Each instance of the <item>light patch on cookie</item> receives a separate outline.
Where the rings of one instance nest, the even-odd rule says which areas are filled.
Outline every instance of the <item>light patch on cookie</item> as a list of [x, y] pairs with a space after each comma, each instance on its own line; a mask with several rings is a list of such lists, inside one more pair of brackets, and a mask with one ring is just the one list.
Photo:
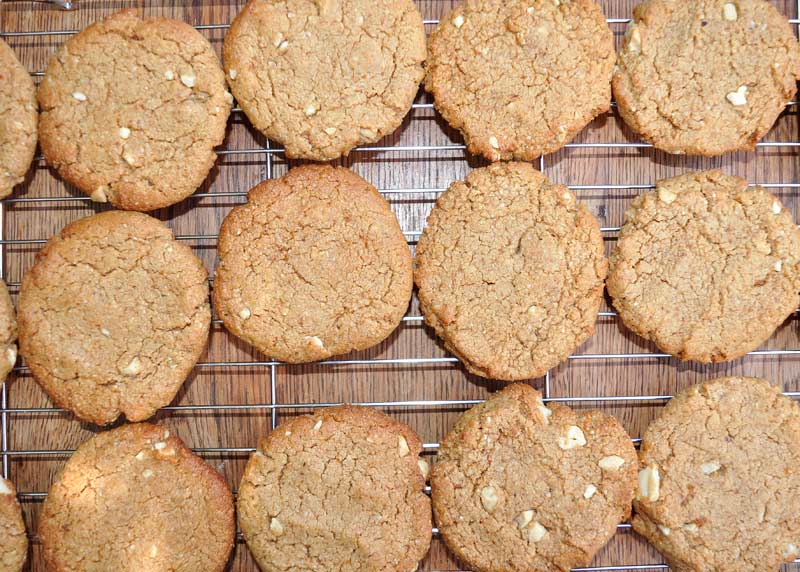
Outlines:
[[408, 443], [404, 436], [400, 435], [398, 438], [398, 455], [402, 458], [406, 456], [411, 452], [409, 448]]
[[233, 69], [230, 69], [229, 72], [229, 77], [231, 80], [235, 80], [237, 76], [237, 70]]
[[607, 456], [599, 460], [598, 464], [600, 468], [604, 470], [615, 471], [620, 469], [624, 465], [625, 461], [622, 457], [615, 455]]
[[250, 318], [251, 316], [251, 311], [248, 307], [244, 307], [239, 311], [238, 315], [242, 320], [246, 320]]
[[596, 486], [590, 484], [586, 486], [586, 487], [583, 494], [584, 499], [590, 499], [596, 494], [597, 490]]
[[538, 522], [534, 522], [528, 527], [528, 531], [527, 538], [533, 542], [538, 542], [542, 540], [548, 532], [544, 526]]
[[104, 203], [109, 202], [104, 187], [97, 187], [90, 195], [90, 199], [95, 202]]
[[566, 435], [559, 438], [558, 441], [558, 446], [563, 450], [568, 450], [579, 447], [585, 446], [587, 442], [583, 431], [577, 426], [570, 426], [567, 430]]
[[329, 127], [324, 129], [324, 132], [329, 135], [333, 135], [337, 132], [337, 128], [333, 127]]
[[453, 25], [457, 28], [461, 28], [465, 22], [465, 19], [463, 15], [459, 14], [452, 20]]
[[670, 528], [663, 525], [658, 525], [658, 527], [661, 532], [664, 536], [668, 536], [672, 533]]
[[100, 329], [101, 333], [104, 337], [110, 337], [111, 335], [110, 331], [107, 328], [103, 327]]
[[783, 554], [784, 559], [788, 560], [791, 559], [796, 559], [800, 554], [800, 548], [794, 544], [788, 544], [785, 548]]
[[536, 397], [536, 405], [538, 410], [543, 416], [545, 424], [549, 424], [549, 419], [553, 413], [548, 407], [546, 407], [541, 397]]
[[682, 526], [682, 528], [688, 532], [696, 532], [699, 530], [698, 526], [694, 523], [687, 523]]
[[311, 345], [321, 350], [324, 350], [325, 348], [323, 341], [318, 337], [316, 336], [308, 336], [304, 339], [309, 342], [311, 343]]
[[721, 464], [715, 460], [701, 464], [701, 470], [704, 475], [710, 475], [716, 472], [721, 468]]
[[152, 478], [154, 474], [153, 471], [149, 469], [145, 469], [142, 473], [142, 477], [146, 479]]
[[166, 443], [164, 442], [156, 442], [153, 447], [154, 449], [158, 451], [162, 450], [166, 447]]
[[87, 101], [87, 97], [84, 93], [77, 91], [72, 93], [72, 97], [76, 100], [82, 102], [83, 102]]
[[151, 558], [155, 558], [156, 557], [158, 553], [158, 549], [156, 545], [154, 544], [150, 547], [149, 555]]
[[527, 7], [526, 12], [530, 15], [534, 14], [535, 10], [536, 9], [532, 6], [528, 6], [530, 7]]
[[317, 110], [316, 108], [313, 104], [309, 104], [304, 108], [304, 112], [306, 116], [310, 117], [316, 114]]
[[498, 503], [498, 498], [496, 489], [492, 486], [486, 486], [481, 489], [480, 494], [480, 500], [483, 507], [487, 512], [492, 512], [496, 507]]
[[774, 270], [777, 272], [781, 272], [782, 270], [783, 265], [782, 261], [778, 260], [780, 261], [776, 261], [774, 265]]
[[376, 136], [376, 132], [371, 129], [367, 128], [361, 128], [359, 132], [361, 136], [362, 137], [366, 139], [374, 139]]
[[631, 30], [629, 43], [628, 44], [629, 50], [634, 53], [638, 53], [641, 48], [641, 35], [638, 27], [634, 26]]
[[288, 49], [289, 43], [288, 41], [283, 41], [278, 47], [278, 51], [281, 53], [285, 52]]
[[773, 214], [777, 215], [781, 213], [782, 212], [782, 208], [781, 204], [777, 201], [773, 201], [772, 206], [772, 210]]
[[658, 500], [660, 495], [660, 477], [658, 467], [654, 464], [651, 465], [640, 471], [638, 475], [639, 498], [643, 500], [654, 502]]
[[284, 41], [284, 37], [282, 33], [279, 31], [273, 43], [274, 47], [279, 47], [282, 42]]
[[16, 363], [18, 354], [18, 350], [16, 345], [13, 344], [7, 348], [6, 353], [6, 359], [9, 365], [13, 367]]
[[677, 198], [677, 194], [669, 189], [663, 187], [658, 189], [658, 199], [666, 204], [670, 204], [674, 202]]
[[736, 91], [728, 93], [725, 98], [733, 105], [736, 106], [743, 106], [747, 104], [747, 96], [748, 87], [742, 84]]
[[131, 166], [135, 164], [136, 160], [133, 154], [127, 151], [123, 153], [123, 158], [127, 164], [131, 165]]
[[0, 495], [10, 495], [12, 494], [12, 490], [4, 479], [0, 478]]
[[496, 150], [500, 149], [499, 148], [499, 144], [498, 139], [494, 136], [490, 136], [489, 139], [489, 143], [492, 148]]
[[322, 425], [322, 419], [320, 419], [314, 424], [313, 429], [313, 430], [318, 431], [319, 431]]
[[197, 77], [192, 72], [188, 72], [180, 75], [180, 79], [181, 83], [187, 87], [192, 88], [195, 86]]
[[123, 375], [128, 376], [135, 376], [139, 374], [142, 370], [142, 364], [138, 356], [132, 359], [128, 364], [120, 370]]
[[527, 510], [520, 513], [514, 517], [514, 523], [521, 529], [525, 529], [528, 525], [533, 520], [534, 514], [534, 510]]
[[285, 431], [285, 436], [289, 437], [290, 436], [292, 435], [292, 431]]
[[426, 461], [422, 459], [418, 459], [417, 463], [423, 478], [427, 480], [430, 474], [430, 465]]
[[281, 522], [277, 518], [273, 517], [270, 522], [270, 526], [269, 527], [271, 532], [276, 536], [282, 536], [284, 532], [284, 528]]
[[738, 12], [735, 4], [728, 2], [723, 5], [723, 16], [725, 20], [730, 21], [736, 21], [738, 18]]
[[164, 73], [164, 78], [169, 81], [170, 81], [174, 80], [175, 76], [174, 72], [171, 70], [166, 70]]
[[145, 453], [144, 450], [141, 450], [135, 457], [135, 459], [138, 461], [143, 461], [145, 457]]
[[131, 134], [131, 130], [129, 128], [125, 127], [121, 127], [118, 132], [121, 139], [127, 139], [129, 138]]

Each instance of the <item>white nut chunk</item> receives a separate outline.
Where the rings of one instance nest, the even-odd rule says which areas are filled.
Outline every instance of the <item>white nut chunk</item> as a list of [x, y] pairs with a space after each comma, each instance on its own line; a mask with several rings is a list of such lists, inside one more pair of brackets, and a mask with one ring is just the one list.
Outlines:
[[539, 412], [544, 416], [545, 424], [549, 424], [549, 419], [553, 413], [548, 407], [546, 407], [541, 397], [536, 398], [536, 405]]
[[658, 199], [667, 204], [673, 203], [677, 198], [677, 194], [671, 190], [661, 187], [658, 191]]
[[526, 510], [517, 515], [514, 519], [515, 524], [521, 529], [526, 528], [531, 522], [533, 520], [534, 512], [533, 510]]
[[87, 96], [83, 93], [77, 91], [72, 93], [72, 97], [78, 101], [84, 102], [87, 100]]
[[630, 40], [628, 45], [631, 52], [639, 52], [641, 47], [641, 35], [638, 27], [633, 27], [630, 34]]
[[315, 424], [313, 427], [313, 430], [317, 431], [321, 428], [323, 421], [322, 423], [322, 419], [319, 419]]
[[398, 453], [401, 458], [407, 456], [410, 451], [407, 440], [401, 434], [398, 438]]
[[538, 522], [533, 522], [528, 528], [528, 539], [533, 542], [537, 542], [541, 541], [548, 532], [546, 528]]
[[738, 18], [738, 14], [737, 9], [735, 4], [729, 2], [724, 4], [723, 9], [723, 16], [725, 20], [730, 21], [736, 21]]
[[109, 202], [104, 187], [98, 187], [95, 191], [90, 194], [90, 199], [95, 202], [104, 203]]
[[284, 532], [284, 528], [281, 522], [277, 518], [273, 517], [270, 522], [270, 531], [276, 536], [281, 536]]
[[418, 459], [417, 463], [423, 478], [427, 480], [430, 474], [430, 465], [426, 461], [422, 459]]
[[748, 90], [748, 86], [742, 85], [735, 92], [731, 92], [726, 95], [726, 99], [734, 106], [743, 106], [747, 104], [747, 99], [746, 95]]
[[651, 465], [640, 471], [638, 475], [639, 495], [639, 499], [654, 502], [658, 500], [660, 495], [660, 477], [658, 467], [654, 464]]
[[586, 499], [590, 499], [596, 494], [597, 490], [596, 486], [595, 486], [591, 484], [587, 485], [582, 496]]
[[191, 88], [195, 86], [196, 81], [196, 77], [193, 73], [189, 72], [180, 75], [180, 79], [181, 83], [187, 87]]
[[701, 465], [701, 470], [704, 475], [710, 475], [714, 473], [720, 469], [721, 465], [718, 461], [714, 460]]
[[464, 25], [465, 20], [464, 16], [459, 14], [452, 20], [453, 24], [456, 28], [460, 28]]
[[486, 486], [481, 489], [480, 493], [480, 497], [481, 503], [483, 507], [486, 511], [491, 512], [495, 509], [498, 503], [498, 499], [496, 489], [491, 486]]
[[142, 366], [140, 359], [138, 357], [134, 357], [129, 364], [121, 369], [121, 373], [126, 376], [134, 376], [141, 372]]
[[251, 311], [249, 308], [245, 307], [241, 309], [238, 315], [239, 315], [240, 319], [245, 320], [249, 319], [251, 316]]
[[559, 438], [558, 443], [559, 447], [563, 450], [567, 450], [579, 447], [585, 446], [587, 442], [583, 431], [577, 426], [570, 426], [567, 430], [567, 432], [565, 436]]
[[599, 460], [598, 464], [601, 469], [606, 470], [618, 470], [624, 465], [625, 461], [623, 458], [616, 455], [612, 455], [610, 456], [606, 456]]

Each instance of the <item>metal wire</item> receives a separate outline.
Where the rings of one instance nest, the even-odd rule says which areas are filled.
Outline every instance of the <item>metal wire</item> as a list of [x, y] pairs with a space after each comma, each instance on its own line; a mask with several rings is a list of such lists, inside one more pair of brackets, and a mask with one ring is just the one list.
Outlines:
[[[340, 403], [279, 402], [276, 386], [277, 369], [288, 365], [274, 360], [258, 361], [209, 361], [196, 364], [199, 369], [253, 368], [268, 370], [270, 378], [270, 403], [187, 404], [164, 407], [162, 411], [195, 413], [210, 412], [269, 412], [271, 428], [277, 427], [278, 413], [332, 407]], [[9, 432], [14, 418], [21, 416], [53, 416], [67, 414], [66, 410], [55, 407], [13, 407], [10, 403], [7, 388], [5, 383], [0, 388], [0, 448], [3, 476], [7, 477], [11, 458], [66, 458], [74, 452], [69, 449], [10, 449]], [[40, 197], [11, 197], [0, 201], [0, 277], [5, 269], [5, 249], [9, 247], [42, 245], [47, 237], [7, 239], [3, 223], [8, 212], [6, 206], [39, 203], [90, 203], [89, 197], [73, 195]], [[545, 374], [543, 393], [546, 403], [589, 404], [640, 403], [662, 404], [671, 399], [672, 395], [599, 395], [551, 396], [550, 371]], [[459, 362], [455, 357], [412, 357], [385, 359], [337, 359], [318, 363], [332, 372], [341, 367], [403, 366], [431, 366], [454, 367]], [[473, 399], [429, 400], [363, 402], [357, 404], [381, 409], [410, 411], [417, 410], [465, 409], [481, 402]], [[442, 145], [372, 145], [355, 148], [354, 153], [395, 154], [445, 152], [461, 158], [466, 145], [454, 143]], [[221, 157], [264, 156], [267, 178], [273, 178], [274, 157], [283, 155], [283, 149], [268, 142], [264, 148], [220, 149], [218, 153]], [[570, 355], [571, 361], [599, 361], [660, 360], [672, 358], [669, 354], [649, 352], [635, 353], [603, 353]], [[641, 142], [616, 141], [612, 142], [578, 142], [565, 145], [569, 149], [637, 150], [651, 148], [649, 144]], [[595, 185], [570, 185], [570, 190], [583, 192], [642, 191], [653, 189], [652, 184], [599, 184]], [[629, 564], [576, 568], [573, 572], [647, 571], [669, 569], [665, 564]], [[419, 197], [423, 200], [442, 193], [445, 188], [401, 188], [380, 190], [387, 197], [401, 196], [405, 199]], [[28, 38], [46, 36], [71, 36], [79, 31], [72, 29], [54, 29], [50, 30], [0, 31], [0, 38]], [[222, 446], [192, 449], [200, 455], [248, 456], [254, 448]], [[225, 199], [245, 200], [246, 192], [199, 192], [190, 196], [192, 200]], [[749, 355], [770, 358], [800, 356], [800, 349], [753, 351]], [[757, 144], [758, 149], [798, 149], [800, 141], [764, 141]], [[800, 181], [759, 183], [766, 188], [794, 190], [800, 189]], [[217, 234], [177, 235], [178, 240], [202, 242], [217, 240]], [[47, 497], [47, 491], [23, 491], [18, 494], [21, 500], [40, 501]], [[413, 104], [411, 118], [416, 118], [420, 110], [432, 110], [433, 103], [422, 101]], [[407, 315], [403, 320], [403, 327], [422, 325], [422, 315]], [[201, 31], [226, 30], [229, 24], [202, 24], [194, 27]], [[422, 232], [410, 229], [404, 233], [410, 243], [414, 243]], [[439, 443], [423, 443], [425, 454], [434, 454], [438, 449]], [[600, 319], [617, 319], [616, 311], [604, 311], [599, 314]], [[601, 230], [613, 239], [620, 227], [606, 227]], [[628, 24], [628, 18], [608, 18], [610, 25]], [[22, 364], [14, 370], [17, 375], [30, 373]], [[619, 524], [618, 531], [623, 532], [631, 530], [630, 523]], [[70, 2], [49, 0], [68, 9], [72, 7]], [[7, 283], [12, 291], [19, 288], [19, 281]], [[426, 26], [437, 25], [438, 19], [424, 20]], [[800, 392], [785, 392], [788, 397], [800, 398]], [[44, 71], [35, 71], [30, 74], [37, 78], [44, 76]], [[540, 171], [545, 172], [545, 160], [540, 158]], [[786, 106], [793, 109], [799, 103], [793, 100]], [[221, 327], [221, 320], [213, 320], [214, 327]], [[800, 24], [799, 18], [789, 20], [793, 24]], [[237, 107], [232, 111], [239, 115], [242, 111]], [[633, 442], [638, 446], [640, 439], [634, 438]], [[237, 534], [237, 544], [243, 541]], [[800, 0], [797, 7], [800, 16]]]

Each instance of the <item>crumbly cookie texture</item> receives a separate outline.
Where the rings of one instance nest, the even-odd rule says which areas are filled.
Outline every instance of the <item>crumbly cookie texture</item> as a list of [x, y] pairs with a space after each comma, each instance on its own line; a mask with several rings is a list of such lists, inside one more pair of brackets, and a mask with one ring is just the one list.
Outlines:
[[551, 184], [541, 173], [524, 163], [498, 163], [471, 172], [465, 181], [456, 181], [437, 201], [416, 248], [416, 279], [422, 313], [450, 351], [460, 358], [470, 373], [506, 381], [538, 377], [562, 361], [594, 332], [594, 326], [602, 295], [607, 266], [599, 223], [565, 186]]
[[18, 349], [16, 343], [18, 331], [14, 307], [6, 285], [4, 281], [0, 278], [0, 383], [4, 381], [15, 365], [17, 360]]
[[766, 134], [786, 105], [796, 94], [796, 82], [800, 77], [800, 52], [796, 38], [788, 22], [771, 3], [761, 0], [645, 0], [634, 9], [634, 16], [618, 58], [618, 67], [613, 79], [613, 90], [620, 114], [628, 125], [658, 148], [673, 153], [711, 156], [742, 149], [753, 149], [757, 141]]
[[340, 406], [291, 419], [264, 438], [247, 465], [238, 493], [238, 512], [239, 524], [252, 554], [264, 572], [283, 572], [314, 569], [347, 572], [382, 572], [414, 570], [429, 548], [432, 522], [429, 498], [424, 493], [426, 463], [419, 458], [423, 443], [410, 427], [370, 408], [350, 406]]
[[615, 533], [617, 525], [629, 517], [636, 484], [637, 458], [631, 439], [615, 418], [596, 410], [579, 414], [564, 406], [545, 407], [539, 392], [526, 385], [512, 384], [483, 403], [467, 411], [443, 440], [431, 475], [432, 499], [437, 526], [449, 548], [472, 569], [481, 572], [569, 571], [572, 567], [587, 566], [595, 554]]
[[233, 545], [235, 527], [233, 497], [224, 479], [166, 429], [150, 424], [129, 424], [97, 435], [80, 446], [55, 480], [43, 505], [38, 526], [47, 570], [54, 572], [106, 572], [112, 570], [168, 570], [176, 572], [222, 572]]
[[429, 38], [425, 89], [433, 94], [436, 107], [449, 124], [462, 132], [469, 150], [490, 160], [531, 160], [561, 148], [594, 118], [609, 109], [611, 97], [610, 83], [615, 59], [613, 37], [601, 9], [594, 0], [468, 0], [442, 19]]
[[164, 223], [140, 213], [111, 211], [79, 220], [67, 226], [38, 253], [35, 265], [23, 277], [18, 307], [20, 350], [37, 381], [58, 405], [72, 410], [78, 418], [100, 425], [111, 423], [123, 414], [131, 421], [145, 420], [172, 400], [206, 346], [210, 323], [207, 271], [188, 246], [178, 243]]
[[224, 63], [228, 81], [238, 102], [254, 126], [270, 138], [284, 144], [287, 157], [327, 161], [345, 155], [357, 145], [374, 142], [397, 129], [410, 108], [423, 78], [426, 40], [421, 15], [412, 0], [250, 0], [233, 22], [224, 42]]
[[634, 504], [636, 515], [633, 520], [634, 529], [649, 540], [678, 572], [744, 572], [778, 570], [781, 564], [800, 557], [800, 522], [797, 518], [800, 494], [800, 407], [765, 380], [731, 376], [691, 387], [677, 395], [645, 432], [640, 455], [639, 489]]
[[34, 157], [37, 141], [37, 125], [38, 119], [36, 99], [36, 89], [31, 77], [25, 67], [20, 63], [12, 49], [0, 37], [0, 199], [10, 195], [14, 186], [22, 182]]
[[291, 363], [309, 362], [373, 346], [388, 337], [400, 322], [408, 306], [413, 285], [412, 258], [406, 240], [390, 207], [373, 186], [348, 169], [325, 166], [303, 166], [293, 169], [281, 179], [266, 181], [249, 191], [247, 204], [234, 208], [225, 219], [220, 230], [218, 249], [220, 260], [216, 273], [213, 292], [216, 311], [229, 331], [253, 345], [267, 356]]
[[0, 477], [0, 569], [4, 572], [20, 572], [26, 559], [28, 543], [22, 511], [16, 496], [16, 490], [11, 482]]
[[216, 158], [214, 147], [222, 143], [232, 102], [219, 61], [210, 43], [188, 24], [167, 18], [140, 19], [134, 9], [119, 12], [100, 22], [93, 24], [64, 43], [51, 59], [38, 92], [42, 112], [39, 132], [42, 150], [48, 163], [56, 167], [62, 177], [98, 202], [109, 202], [120, 209], [148, 211], [175, 204], [194, 192], [207, 176]]
[[774, 196], [761, 187], [748, 188], [746, 181], [715, 170], [688, 174], [657, 182], [656, 191], [639, 196], [626, 214], [626, 220], [613, 253], [607, 287], [622, 320], [634, 332], [655, 342], [662, 350], [682, 359], [709, 363], [735, 359], [757, 348], [800, 305], [800, 234], [790, 214]]

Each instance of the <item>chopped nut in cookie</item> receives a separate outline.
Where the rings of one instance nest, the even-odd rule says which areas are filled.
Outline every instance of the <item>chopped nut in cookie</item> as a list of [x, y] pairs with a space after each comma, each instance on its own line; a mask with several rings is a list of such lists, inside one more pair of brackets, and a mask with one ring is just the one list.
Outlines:
[[721, 468], [721, 464], [717, 461], [711, 461], [701, 465], [701, 470], [704, 475], [708, 475], [712, 474], [716, 472]]
[[748, 86], [742, 85], [735, 92], [731, 92], [726, 95], [726, 99], [734, 106], [743, 106], [747, 104], [747, 99], [746, 95], [748, 90]]
[[404, 457], [408, 455], [410, 451], [407, 440], [401, 434], [398, 438], [398, 453], [400, 457]]
[[590, 484], [588, 485], [587, 485], [584, 491], [583, 496], [585, 499], [590, 499], [596, 494], [597, 490], [597, 489], [594, 485]]
[[560, 437], [558, 441], [558, 444], [561, 449], [566, 450], [585, 446], [587, 442], [584, 434], [580, 427], [574, 426], [570, 426], [567, 430], [566, 436]]
[[604, 470], [618, 470], [624, 465], [625, 461], [623, 458], [616, 455], [612, 455], [601, 458], [598, 463], [599, 467]]
[[496, 507], [498, 503], [498, 498], [497, 493], [495, 488], [491, 486], [486, 486], [481, 489], [480, 493], [481, 503], [485, 510], [492, 512]]
[[660, 494], [660, 477], [658, 467], [653, 464], [640, 471], [638, 476], [639, 488], [639, 498], [653, 502], [658, 501]]

